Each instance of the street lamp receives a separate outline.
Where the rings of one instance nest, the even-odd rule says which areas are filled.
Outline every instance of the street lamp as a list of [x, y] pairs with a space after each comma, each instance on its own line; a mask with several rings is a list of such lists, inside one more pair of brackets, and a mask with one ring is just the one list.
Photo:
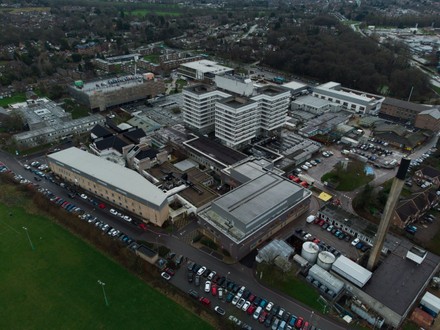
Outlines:
[[106, 306], [110, 306], [109, 305], [106, 294], [105, 290], [104, 286], [105, 288], [105, 283], [99, 280], [97, 281], [99, 285], [101, 285], [103, 292], [104, 297], [106, 305]]
[[22, 227], [25, 231], [27, 235], [27, 237], [28, 239], [32, 250], [35, 250], [34, 246], [30, 238], [27, 227]]
[[158, 253], [159, 244], [158, 239], [159, 241], [160, 235], [157, 235], [156, 238], [156, 249]]

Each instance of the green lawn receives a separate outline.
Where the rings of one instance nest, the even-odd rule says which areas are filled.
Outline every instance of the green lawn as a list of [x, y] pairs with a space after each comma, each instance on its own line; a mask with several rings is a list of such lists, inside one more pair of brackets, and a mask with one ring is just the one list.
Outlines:
[[359, 187], [365, 185], [374, 179], [374, 175], [366, 175], [364, 171], [365, 164], [361, 162], [351, 160], [347, 166], [347, 170], [343, 170], [340, 165], [336, 165], [332, 171], [325, 174], [321, 177], [321, 182], [332, 182], [336, 183], [336, 190], [341, 191], [352, 191]]
[[323, 306], [318, 303], [318, 299], [319, 295], [316, 290], [312, 287], [304, 280], [294, 275], [293, 272], [284, 273], [274, 266], [262, 263], [257, 266], [258, 274], [259, 277], [262, 271], [261, 281], [263, 282], [268, 286], [276, 289], [284, 293], [285, 293], [299, 301], [316, 310], [323, 311]]
[[159, 55], [154, 54], [151, 54], [143, 56], [143, 59], [150, 62], [155, 63], [159, 63]]
[[25, 93], [15, 93], [14, 95], [8, 98], [6, 98], [0, 99], [0, 106], [5, 107], [6, 107], [10, 104], [27, 101], [26, 100], [26, 98]]
[[[2, 304], [0, 323], [0, 329], [133, 329], [137, 328], [160, 329], [211, 329], [210, 325], [190, 313], [140, 280], [116, 263], [65, 230], [44, 217], [27, 214], [22, 208], [10, 207], [0, 204], [0, 248], [2, 259], [0, 270], [0, 300]], [[105, 288], [109, 303], [108, 308], [105, 304], [102, 287], [97, 283], [98, 279], [106, 283]], [[26, 226], [35, 249], [32, 250], [23, 226]]]

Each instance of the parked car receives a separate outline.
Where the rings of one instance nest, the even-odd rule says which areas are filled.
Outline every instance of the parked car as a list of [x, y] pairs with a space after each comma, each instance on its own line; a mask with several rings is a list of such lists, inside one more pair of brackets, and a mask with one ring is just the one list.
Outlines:
[[210, 301], [209, 299], [205, 297], [201, 297], [199, 300], [201, 303], [207, 306], [209, 306], [211, 302]]
[[209, 293], [211, 289], [211, 283], [209, 280], [205, 282], [204, 291], [207, 293]]
[[170, 281], [171, 277], [168, 273], [164, 272], [162, 272], [161, 275], [161, 277], [168, 281], [169, 279]]
[[360, 241], [360, 239], [359, 238], [355, 238], [351, 243], [352, 246], [356, 246]]
[[199, 270], [198, 268], [197, 275], [201, 276], [205, 271], [206, 269], [207, 268], [203, 266], [203, 268], [202, 266]]
[[225, 315], [225, 311], [219, 306], [217, 306], [214, 308], [215, 312], [216, 312], [220, 315], [223, 316]]

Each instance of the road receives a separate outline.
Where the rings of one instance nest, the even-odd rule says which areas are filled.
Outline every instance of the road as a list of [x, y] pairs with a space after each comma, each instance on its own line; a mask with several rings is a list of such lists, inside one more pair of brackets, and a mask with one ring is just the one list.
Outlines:
[[[68, 191], [60, 186], [47, 180], [37, 182], [43, 187], [48, 189], [56, 195], [75, 204], [87, 212], [92, 214], [122, 232], [137, 240], [147, 241], [154, 244], [164, 245], [176, 253], [181, 254], [210, 269], [224, 275], [238, 283], [245, 286], [253, 293], [277, 304], [297, 316], [303, 316], [307, 321], [312, 316], [312, 324], [322, 329], [335, 330], [345, 329], [345, 327], [334, 320], [328, 318], [323, 315], [304, 306], [283, 293], [272, 290], [262, 285], [257, 279], [253, 269], [239, 263], [230, 265], [205, 252], [194, 247], [186, 242], [181, 234], [199, 227], [197, 223], [190, 223], [172, 234], [164, 232], [159, 228], [151, 228], [147, 232], [110, 214], [107, 209], [96, 208], [87, 201], [80, 198], [72, 199], [68, 197]], [[33, 181], [34, 174], [24, 169], [22, 164], [32, 162], [35, 158], [23, 157], [18, 159], [0, 150], [0, 161], [4, 162], [11, 170], [29, 180]], [[258, 329], [264, 327], [251, 317], [235, 308], [231, 305], [219, 302], [227, 311], [233, 310], [235, 316], [241, 316], [240, 319]], [[184, 266], [170, 282], [186, 292], [192, 285], [187, 282]], [[292, 234], [294, 226], [299, 222], [305, 222], [306, 214], [288, 226], [278, 237], [286, 238]], [[315, 197], [311, 203], [311, 211], [316, 212], [320, 206], [318, 201]], [[39, 156], [37, 160], [44, 161], [44, 156]]]

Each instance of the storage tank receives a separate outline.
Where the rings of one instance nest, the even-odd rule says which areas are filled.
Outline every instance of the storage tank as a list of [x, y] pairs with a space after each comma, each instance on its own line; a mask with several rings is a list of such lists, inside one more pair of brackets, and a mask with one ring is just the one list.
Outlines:
[[318, 265], [325, 270], [329, 271], [331, 268], [333, 264], [336, 259], [335, 255], [328, 251], [323, 251], [318, 254], [317, 262], [317, 266]]
[[314, 264], [316, 261], [318, 256], [319, 250], [319, 249], [318, 245], [312, 242], [304, 242], [302, 246], [301, 256], [311, 264]]

